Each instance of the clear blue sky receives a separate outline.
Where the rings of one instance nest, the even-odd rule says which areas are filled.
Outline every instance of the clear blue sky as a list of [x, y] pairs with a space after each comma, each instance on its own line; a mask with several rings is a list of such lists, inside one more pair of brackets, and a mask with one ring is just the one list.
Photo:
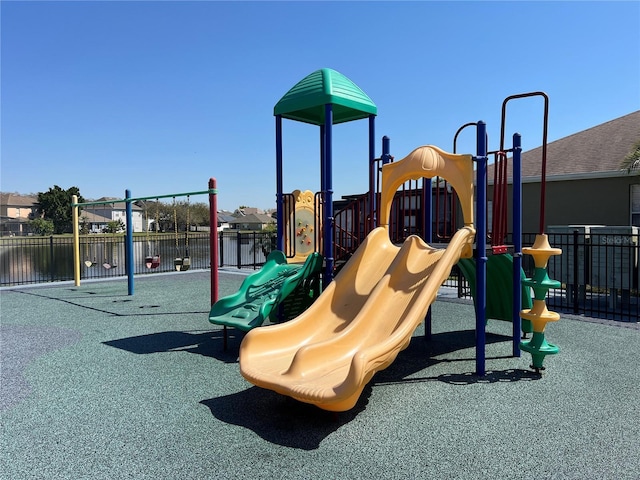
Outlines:
[[[368, 94], [377, 105], [376, 136], [390, 135], [393, 154], [399, 159], [419, 145], [433, 144], [452, 151], [452, 137], [461, 124], [482, 119], [487, 121], [491, 148], [497, 148], [502, 100], [511, 94], [542, 90], [550, 96], [549, 141], [555, 140], [640, 109], [640, 2], [188, 2], [1, 2], [1, 190], [24, 193], [47, 191], [51, 186], [78, 187], [85, 198], [122, 197], [128, 187], [136, 197], [206, 189], [209, 176], [218, 178], [219, 207], [231, 210], [242, 204], [263, 208], [275, 207], [275, 123], [272, 108], [294, 84], [317, 69], [329, 67], [347, 76]], [[359, 121], [334, 127], [334, 197], [367, 191], [367, 121]], [[320, 189], [318, 127], [284, 121], [284, 189]], [[510, 106], [506, 133], [521, 132], [525, 151], [541, 145], [542, 101], [528, 98]], [[457, 151], [475, 153], [473, 132], [461, 136]]]

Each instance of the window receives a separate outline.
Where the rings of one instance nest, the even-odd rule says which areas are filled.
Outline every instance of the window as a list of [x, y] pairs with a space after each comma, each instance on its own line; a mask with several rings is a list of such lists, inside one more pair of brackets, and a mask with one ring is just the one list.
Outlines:
[[640, 226], [640, 184], [630, 185], [630, 197], [631, 209], [630, 207], [631, 215], [631, 226]]

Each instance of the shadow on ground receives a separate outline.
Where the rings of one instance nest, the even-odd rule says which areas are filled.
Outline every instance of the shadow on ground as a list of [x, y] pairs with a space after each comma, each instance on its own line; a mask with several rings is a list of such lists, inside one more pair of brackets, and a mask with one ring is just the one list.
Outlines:
[[[399, 383], [416, 383], [428, 381], [440, 381], [452, 384], [465, 385], [476, 383], [488, 383], [508, 381], [533, 380], [539, 378], [539, 374], [525, 370], [517, 369], [510, 369], [502, 371], [489, 371], [485, 376], [479, 377], [475, 372], [451, 373], [429, 376], [414, 376], [430, 367], [441, 363], [475, 362], [475, 330], [464, 330], [462, 331], [445, 332], [432, 335], [432, 339], [428, 341], [423, 337], [414, 337], [407, 348], [399, 354], [397, 360], [386, 369], [377, 373], [373, 380], [374, 385], [389, 385]], [[512, 338], [508, 336], [486, 332], [486, 346], [504, 342], [511, 342]], [[514, 358], [510, 356], [494, 356], [488, 355], [486, 360]]]
[[[443, 363], [469, 362], [474, 360], [475, 330], [435, 333], [428, 342], [424, 337], [414, 337], [408, 346], [388, 368], [376, 374], [371, 384], [366, 387], [355, 407], [347, 412], [333, 413], [256, 386], [240, 392], [199, 402], [209, 408], [213, 416], [222, 422], [247, 428], [271, 443], [306, 450], [317, 449], [323, 439], [353, 419], [366, 408], [373, 386], [438, 381], [456, 385], [533, 380], [541, 377], [533, 372], [515, 369], [500, 371], [490, 371], [481, 378], [473, 372], [449, 373], [431, 376], [415, 376], [421, 372], [428, 373], [428, 367]], [[103, 344], [138, 354], [146, 354], [166, 352], [187, 352], [214, 358], [226, 363], [238, 362], [238, 352], [244, 333], [234, 329], [227, 329], [227, 350], [223, 348], [224, 330], [211, 331], [168, 331], [107, 341]], [[511, 337], [487, 332], [486, 339], [487, 345], [511, 341]], [[506, 358], [488, 356], [487, 359]]]
[[[513, 369], [487, 372], [486, 376], [480, 377], [471, 372], [415, 377], [416, 373], [422, 372], [429, 367], [444, 362], [473, 361], [466, 350], [475, 346], [475, 331], [448, 332], [434, 335], [428, 342], [422, 337], [414, 337], [409, 345], [387, 369], [377, 373], [370, 385], [366, 387], [355, 407], [347, 412], [333, 413], [256, 386], [234, 394], [202, 401], [219, 421], [248, 428], [269, 442], [289, 447], [310, 450], [318, 448], [323, 439], [353, 419], [366, 408], [373, 387], [403, 383], [439, 381], [455, 385], [466, 385], [476, 383], [506, 382], [539, 379], [539, 375], [525, 370]], [[487, 333], [487, 344], [510, 341], [512, 337]]]
[[367, 386], [355, 407], [349, 411], [337, 413], [323, 410], [313, 405], [300, 402], [274, 392], [253, 386], [246, 390], [233, 394], [205, 400], [200, 403], [208, 407], [214, 417], [223, 422], [247, 428], [271, 443], [304, 450], [313, 450], [318, 448], [322, 440], [352, 420], [366, 408], [372, 387]]
[[185, 352], [197, 354], [217, 359], [226, 363], [233, 363], [237, 361], [239, 348], [244, 333], [234, 329], [228, 329], [227, 342], [227, 350], [224, 349], [224, 330], [204, 331], [168, 331], [119, 339], [103, 342], [106, 345], [138, 354], [146, 354], [168, 352]]

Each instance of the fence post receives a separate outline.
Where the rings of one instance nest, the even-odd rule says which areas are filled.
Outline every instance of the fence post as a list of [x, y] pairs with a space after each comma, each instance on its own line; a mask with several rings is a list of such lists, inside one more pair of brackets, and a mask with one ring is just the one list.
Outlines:
[[257, 239], [257, 232], [253, 230], [252, 235], [252, 241], [253, 261], [253, 267], [255, 271], [256, 266], [256, 262], [257, 258], [256, 254], [257, 248], [257, 243], [256, 245]]
[[240, 231], [237, 231], [236, 246], [237, 256], [236, 254], [237, 268], [240, 269], [241, 267], [241, 235]]
[[55, 268], [54, 261], [55, 263], [54, 254], [54, 244], [53, 242], [54, 238], [52, 234], [49, 238], [50, 263], [50, 281], [54, 283], [55, 275]]
[[218, 233], [219, 251], [219, 266], [224, 266], [224, 231], [222, 230]]
[[[579, 232], [576, 228], [573, 232], [573, 292], [572, 290], [573, 311], [574, 315], [579, 313], [579, 305], [578, 303], [579, 299], [578, 288], [579, 290], [578, 276], [579, 272], [578, 263], [578, 236]], [[586, 271], [586, 264], [585, 269]]]

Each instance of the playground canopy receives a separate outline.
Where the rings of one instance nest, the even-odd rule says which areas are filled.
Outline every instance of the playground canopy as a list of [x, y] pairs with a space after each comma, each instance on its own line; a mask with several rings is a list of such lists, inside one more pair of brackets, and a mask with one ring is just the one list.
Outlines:
[[333, 104], [333, 124], [337, 124], [367, 118], [371, 115], [377, 115], [377, 107], [369, 97], [356, 85], [349, 79], [333, 69], [323, 68], [308, 75], [291, 88], [278, 102], [274, 108], [274, 115], [280, 115], [284, 118], [317, 125], [325, 125], [325, 105]]

